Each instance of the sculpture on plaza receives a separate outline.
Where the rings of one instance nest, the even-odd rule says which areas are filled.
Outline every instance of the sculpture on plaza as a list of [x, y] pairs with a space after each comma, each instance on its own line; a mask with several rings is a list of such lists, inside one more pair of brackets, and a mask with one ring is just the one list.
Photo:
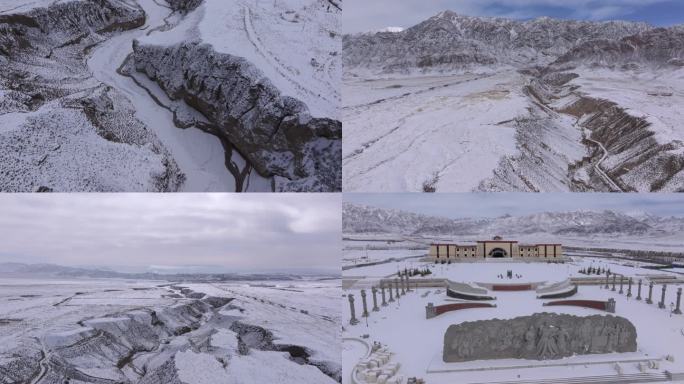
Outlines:
[[622, 317], [597, 315], [583, 317], [565, 314], [545, 313], [538, 313], [532, 315], [503, 320], [498, 319], [477, 321], [451, 325], [447, 330], [444, 337], [443, 354], [443, 362], [460, 362], [487, 359], [500, 359], [513, 358], [539, 360], [558, 359], [575, 355], [636, 351], [636, 329], [630, 321]]

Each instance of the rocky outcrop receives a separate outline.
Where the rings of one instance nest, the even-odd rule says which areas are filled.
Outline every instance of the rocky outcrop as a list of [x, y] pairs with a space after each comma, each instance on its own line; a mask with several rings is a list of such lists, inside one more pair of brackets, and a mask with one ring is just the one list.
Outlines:
[[308, 349], [301, 346], [285, 344], [278, 344], [274, 343], [275, 339], [272, 332], [261, 327], [236, 321], [229, 328], [237, 334], [238, 342], [238, 352], [244, 355], [249, 354], [251, 349], [288, 352], [290, 355], [290, 359], [301, 365], [311, 365], [317, 367], [321, 372], [337, 381], [341, 383], [342, 379], [342, 367], [340, 363], [336, 361], [323, 361], [312, 358], [312, 352]]
[[67, 2], [56, 2], [48, 7], [42, 8], [35, 8], [23, 14], [0, 15], [0, 55], [12, 58], [18, 51], [27, 50], [51, 53], [52, 49], [80, 43], [83, 39], [88, 38], [92, 32], [105, 33], [117, 30], [126, 30], [142, 26], [145, 22], [145, 12], [141, 9], [132, 7], [115, 0], [99, 0], [87, 1], [78, 0]]
[[169, 4], [173, 10], [179, 11], [183, 13], [187, 13], [195, 9], [202, 4], [203, 0], [166, 0]]
[[282, 95], [256, 67], [242, 58], [214, 51], [208, 44], [184, 43], [171, 46], [144, 45], [135, 43], [133, 57], [136, 69], [156, 81], [173, 100], [183, 100], [206, 116], [215, 126], [205, 128], [234, 145], [241, 154], [247, 158], [262, 176], [276, 176], [276, 191], [341, 191], [341, 122], [332, 119], [311, 117], [305, 105], [299, 101]]
[[[613, 102], [581, 96], [576, 102], [565, 107], [562, 112], [575, 116], [581, 121], [580, 125], [591, 132], [590, 138], [603, 144], [608, 152], [607, 159], [600, 164], [605, 172], [625, 191], [651, 192], [666, 191], [682, 191], [683, 186], [676, 187], [684, 172], [684, 157], [681, 153], [684, 144], [680, 139], [667, 143], [661, 143], [656, 140], [649, 121], [640, 117], [633, 116]], [[603, 155], [597, 149], [596, 157]]]
[[537, 360], [558, 359], [575, 355], [634, 352], [637, 347], [636, 339], [637, 335], [634, 325], [628, 320], [621, 317], [596, 315], [583, 317], [564, 314], [546, 313], [537, 313], [532, 315], [503, 320], [497, 319], [466, 322], [449, 326], [444, 337], [443, 362], [459, 362], [477, 360], [515, 358]]
[[210, 305], [214, 308], [219, 308], [224, 306], [228, 304], [235, 299], [233, 298], [229, 298], [212, 296], [208, 296], [204, 298], [203, 297], [202, 301]]

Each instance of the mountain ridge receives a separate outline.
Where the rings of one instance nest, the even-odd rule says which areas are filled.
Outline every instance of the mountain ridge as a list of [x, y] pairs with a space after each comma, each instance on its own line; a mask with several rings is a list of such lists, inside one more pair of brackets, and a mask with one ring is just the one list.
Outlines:
[[576, 47], [595, 40], [614, 41], [658, 28], [646, 23], [619, 20], [601, 21], [568, 20], [542, 17], [524, 21], [506, 18], [465, 16], [446, 10], [400, 32], [369, 32], [343, 36], [343, 44], [345, 72], [363, 67], [384, 73], [405, 72], [415, 69], [426, 72], [462, 69], [475, 65], [501, 65], [519, 67], [550, 64]]
[[350, 203], [343, 203], [343, 234], [372, 233], [390, 233], [408, 235], [445, 235], [449, 234], [470, 235], [492, 235], [500, 233], [519, 234], [546, 233], [560, 235], [590, 235], [595, 234], [618, 235], [662, 235], [684, 232], [684, 218], [658, 216], [651, 214], [618, 212], [611, 210], [583, 210], [560, 212], [543, 212], [520, 216], [504, 215], [493, 218], [450, 218], [420, 214], [394, 209], [386, 209]]

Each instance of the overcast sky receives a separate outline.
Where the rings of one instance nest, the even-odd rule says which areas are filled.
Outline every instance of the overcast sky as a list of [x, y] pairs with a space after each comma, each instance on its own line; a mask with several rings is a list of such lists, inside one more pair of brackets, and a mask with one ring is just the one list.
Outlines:
[[399, 209], [407, 211], [451, 218], [470, 217], [496, 217], [506, 214], [516, 216], [548, 211], [603, 210], [607, 209], [626, 212], [641, 211], [661, 216], [675, 216], [684, 217], [684, 194], [621, 194], [599, 193], [440, 193], [428, 194], [409, 193], [405, 194], [345, 194], [343, 201], [383, 208]]
[[99, 194], [0, 194], [0, 262], [52, 263], [73, 266], [111, 266], [118, 270], [134, 267], [138, 270], [212, 272], [251, 271], [270, 269], [307, 268], [326, 269], [339, 272], [341, 241], [341, 197], [337, 194]]
[[619, 19], [645, 21], [655, 25], [662, 26], [684, 23], [684, 1], [679, 0], [477, 0], [344, 0], [344, 9], [342, 19], [343, 32], [350, 33], [371, 31], [390, 26], [410, 27], [446, 9], [470, 16], [494, 16], [521, 19], [528, 19], [543, 16], [568, 19], [585, 19], [596, 20]]

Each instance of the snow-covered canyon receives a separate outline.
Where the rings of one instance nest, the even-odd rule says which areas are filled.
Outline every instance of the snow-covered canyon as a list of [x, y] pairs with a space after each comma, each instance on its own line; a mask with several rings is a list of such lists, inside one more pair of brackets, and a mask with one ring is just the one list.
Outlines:
[[[319, 0], [265, 3], [246, 0], [235, 6], [219, 1], [106, 0], [96, 4], [84, 0], [23, 2], [0, 1], [0, 62], [6, 69], [0, 76], [1, 167], [0, 190], [7, 191], [339, 191], [341, 187], [341, 124], [337, 119], [338, 47], [342, 38], [337, 34], [339, 9]], [[176, 54], [179, 47], [197, 47], [190, 55]], [[236, 41], [241, 35], [244, 43], [222, 46], [222, 41]], [[305, 39], [310, 49], [291, 50]]]
[[177, 384], [295, 382], [300, 383], [341, 383], [339, 281], [299, 281], [236, 283], [172, 283], [157, 281], [134, 281], [118, 279], [68, 279], [2, 278], [0, 300], [0, 377], [7, 383], [63, 384], [67, 383], [104, 383]]

